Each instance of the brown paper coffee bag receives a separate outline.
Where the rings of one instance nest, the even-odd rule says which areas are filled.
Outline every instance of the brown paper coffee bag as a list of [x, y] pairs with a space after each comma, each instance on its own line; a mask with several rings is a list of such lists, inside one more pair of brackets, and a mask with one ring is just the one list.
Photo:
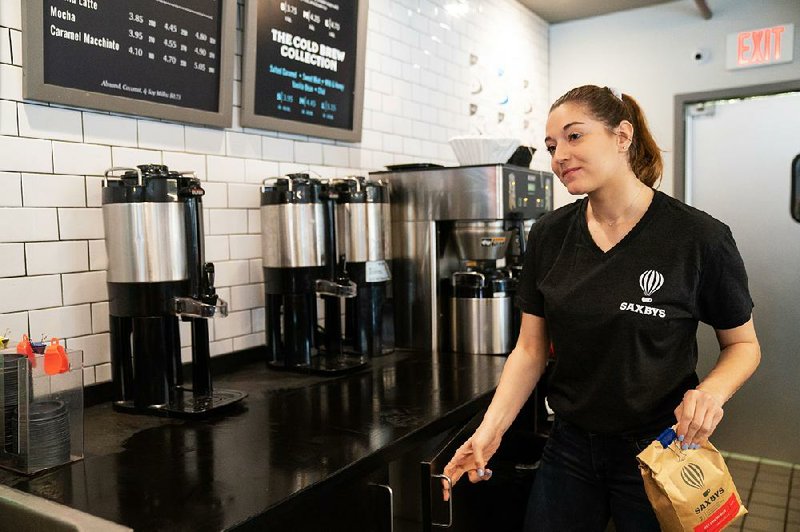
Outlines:
[[701, 449], [682, 451], [677, 440], [665, 447], [658, 439], [637, 456], [646, 492], [664, 532], [715, 532], [723, 530], [735, 519], [747, 513], [721, 454], [710, 442], [703, 444]]

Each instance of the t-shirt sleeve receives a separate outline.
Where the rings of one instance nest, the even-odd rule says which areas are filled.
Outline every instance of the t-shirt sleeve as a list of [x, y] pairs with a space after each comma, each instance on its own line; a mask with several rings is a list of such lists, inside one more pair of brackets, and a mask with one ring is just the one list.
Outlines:
[[534, 223], [530, 231], [527, 242], [523, 266], [516, 301], [517, 306], [522, 312], [542, 317], [544, 317], [544, 299], [542, 293], [538, 290], [537, 246], [541, 246], [542, 236], [542, 227], [540, 223]]
[[725, 226], [724, 231], [716, 240], [707, 246], [701, 273], [698, 301], [699, 319], [717, 329], [730, 329], [745, 324], [750, 318], [754, 305], [749, 292], [747, 275], [743, 261], [729, 228]]

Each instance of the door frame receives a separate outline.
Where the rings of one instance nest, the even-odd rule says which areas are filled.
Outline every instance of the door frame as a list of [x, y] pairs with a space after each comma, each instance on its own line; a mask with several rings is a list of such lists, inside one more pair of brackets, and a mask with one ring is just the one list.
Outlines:
[[674, 158], [673, 163], [674, 167], [673, 196], [681, 201], [685, 201], [685, 195], [686, 135], [685, 109], [688, 105], [715, 100], [734, 99], [761, 96], [766, 96], [790, 92], [800, 91], [800, 79], [787, 81], [731, 88], [675, 95], [674, 102]]

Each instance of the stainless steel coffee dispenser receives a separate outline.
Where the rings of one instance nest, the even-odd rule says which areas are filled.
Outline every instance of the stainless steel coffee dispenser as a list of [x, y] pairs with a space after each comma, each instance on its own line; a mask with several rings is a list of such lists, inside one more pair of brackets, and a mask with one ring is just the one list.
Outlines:
[[[366, 216], [359, 220], [357, 213], [367, 214], [355, 205], [365, 201], [360, 181], [354, 179], [355, 187], [351, 190], [347, 181], [323, 181], [304, 174], [292, 174], [284, 177], [266, 179], [261, 191], [262, 256], [264, 270], [268, 364], [273, 368], [331, 374], [357, 369], [365, 364], [369, 348], [357, 350], [348, 347], [342, 324], [347, 300], [358, 301], [360, 287], [349, 278], [348, 270], [361, 260], [348, 261], [347, 252], [352, 253], [354, 258], [360, 259], [363, 251], [369, 259], [369, 250], [363, 250], [349, 237], [346, 223], [367, 224]], [[324, 308], [323, 324], [318, 323], [317, 296], [321, 297]], [[352, 227], [351, 234], [360, 228]], [[342, 231], [337, 230], [337, 219]]]
[[[392, 219], [393, 259], [393, 290], [396, 346], [430, 351], [453, 350], [494, 353], [510, 351], [516, 338], [519, 316], [513, 309], [511, 291], [521, 266], [521, 257], [524, 252], [524, 228], [541, 215], [552, 209], [552, 174], [505, 164], [437, 168], [423, 167], [371, 174], [389, 182]], [[501, 331], [476, 330], [480, 327], [498, 327]], [[490, 308], [491, 319], [481, 315]]]
[[360, 176], [331, 180], [329, 186], [336, 192], [336, 227], [337, 249], [345, 256], [347, 276], [356, 284], [356, 297], [345, 299], [345, 345], [354, 352], [372, 357], [392, 352], [392, 348], [386, 336], [383, 317], [385, 311], [387, 286], [391, 277], [388, 262], [391, 258], [389, 192], [387, 184], [381, 181], [372, 181]]
[[[192, 173], [171, 171], [164, 165], [142, 165], [135, 168], [112, 168], [106, 171], [102, 189], [102, 204], [108, 265], [107, 277], [109, 300], [112, 376], [116, 410], [169, 415], [201, 416], [245, 398], [245, 393], [232, 390], [214, 390], [211, 383], [208, 320], [216, 314], [227, 315], [227, 304], [217, 297], [214, 286], [214, 265], [204, 261], [204, 236], [202, 220], [202, 186]], [[192, 347], [192, 387], [184, 387], [178, 317], [191, 323]]]

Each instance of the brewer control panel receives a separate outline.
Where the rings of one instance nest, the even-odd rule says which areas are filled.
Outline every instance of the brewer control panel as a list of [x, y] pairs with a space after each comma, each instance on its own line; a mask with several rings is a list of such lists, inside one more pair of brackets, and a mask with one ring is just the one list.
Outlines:
[[405, 167], [399, 170], [372, 173], [373, 179], [388, 181], [390, 189], [392, 222], [409, 221], [481, 220], [502, 219], [513, 213], [520, 214], [525, 219], [535, 219], [553, 208], [553, 173], [505, 164], [492, 164], [454, 167]]
[[553, 193], [553, 177], [552, 173], [521, 168], [517, 169], [507, 166], [503, 166], [504, 191], [506, 199], [505, 210], [509, 213], [520, 213], [524, 219], [536, 219], [552, 209]]

